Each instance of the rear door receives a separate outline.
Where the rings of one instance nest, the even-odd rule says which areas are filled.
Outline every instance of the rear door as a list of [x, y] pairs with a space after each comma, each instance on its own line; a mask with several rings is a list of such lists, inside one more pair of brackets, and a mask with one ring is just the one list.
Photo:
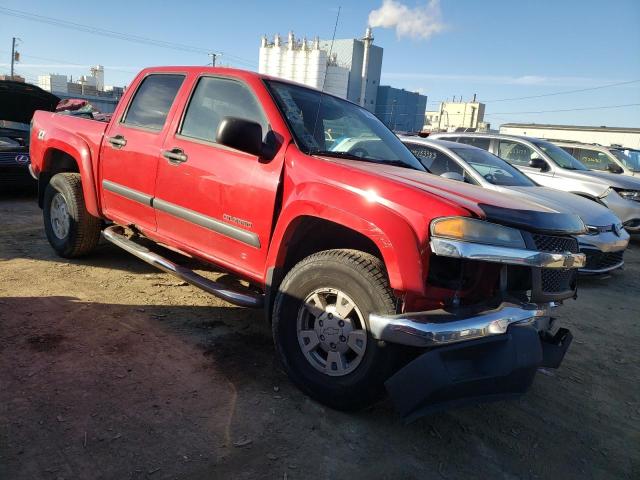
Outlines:
[[156, 218], [152, 203], [158, 165], [164, 134], [164, 127], [170, 114], [174, 100], [183, 82], [185, 75], [177, 74], [154, 73], [142, 78], [121, 119], [113, 121], [107, 131], [100, 151], [101, 165], [101, 186], [103, 193], [103, 208], [107, 216], [123, 224], [135, 224], [145, 229], [156, 230]]
[[279, 156], [269, 161], [216, 143], [216, 132], [223, 117], [238, 117], [257, 122], [262, 126], [263, 136], [269, 131], [269, 123], [260, 103], [251, 88], [242, 80], [227, 77], [206, 75], [197, 79], [182, 118], [176, 117], [163, 145], [158, 171], [154, 202], [158, 221], [158, 233], [176, 242], [176, 246], [196, 250], [212, 261], [234, 266], [237, 271], [254, 276], [262, 275], [270, 236], [283, 158]]

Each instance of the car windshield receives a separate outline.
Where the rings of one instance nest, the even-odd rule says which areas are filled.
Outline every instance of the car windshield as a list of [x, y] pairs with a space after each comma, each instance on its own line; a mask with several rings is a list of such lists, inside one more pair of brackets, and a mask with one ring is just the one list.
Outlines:
[[493, 185], [506, 186], [536, 186], [536, 184], [517, 169], [513, 167], [505, 161], [486, 151], [478, 148], [456, 148], [454, 147], [450, 149], [459, 156], [472, 168]]
[[624, 149], [611, 149], [612, 154], [616, 156], [628, 169], [634, 172], [640, 172], [640, 150]]
[[557, 164], [559, 167], [570, 170], [580, 170], [587, 171], [590, 170], [577, 160], [577, 159], [561, 148], [553, 144], [546, 142], [532, 142]]
[[388, 128], [369, 111], [349, 102], [313, 89], [276, 81], [265, 81], [270, 89], [296, 140], [297, 144], [302, 151], [311, 155], [319, 155], [385, 164], [397, 165], [423, 171], [426, 170], [415, 157]]

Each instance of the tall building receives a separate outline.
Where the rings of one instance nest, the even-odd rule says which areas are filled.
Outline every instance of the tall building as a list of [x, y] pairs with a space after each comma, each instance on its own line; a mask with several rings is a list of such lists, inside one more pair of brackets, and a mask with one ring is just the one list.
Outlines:
[[425, 120], [424, 131], [456, 131], [469, 129], [474, 130], [478, 130], [484, 123], [485, 104], [475, 101], [475, 94], [472, 102], [441, 102], [440, 107], [437, 111], [426, 111]]
[[377, 93], [377, 97], [375, 115], [393, 131], [418, 132], [422, 130], [424, 121], [427, 101], [427, 97], [416, 92], [412, 92], [388, 86], [379, 86]]
[[383, 56], [383, 48], [373, 44], [373, 37], [371, 29], [367, 28], [363, 39], [348, 39], [324, 40], [320, 41], [321, 48], [331, 52], [332, 58], [335, 54], [336, 64], [349, 69], [347, 99], [353, 102], [363, 106], [372, 112], [376, 111], [377, 94], [380, 81]]
[[296, 40], [294, 33], [290, 32], [286, 43], [283, 44], [279, 35], [274, 36], [273, 42], [269, 42], [266, 37], [262, 37], [259, 58], [259, 72], [265, 74], [286, 79], [307, 85], [341, 97], [346, 99], [347, 93], [349, 70], [337, 65], [334, 56], [330, 57], [327, 51], [321, 48], [319, 39], [308, 42], [306, 38], [301, 41]]

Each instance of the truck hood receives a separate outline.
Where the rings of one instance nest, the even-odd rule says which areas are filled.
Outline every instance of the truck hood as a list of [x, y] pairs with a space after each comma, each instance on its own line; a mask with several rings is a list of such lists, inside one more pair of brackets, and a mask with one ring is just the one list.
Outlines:
[[457, 181], [444, 178], [429, 173], [401, 167], [367, 162], [325, 158], [329, 161], [360, 170], [398, 182], [408, 187], [417, 189], [456, 205], [461, 206], [476, 216], [493, 222], [533, 231], [560, 234], [581, 234], [585, 232], [585, 226], [579, 216], [565, 211], [559, 212], [552, 207], [523, 197], [514, 202], [513, 196]]
[[36, 86], [27, 83], [12, 81], [0, 81], [0, 120], [25, 124], [29, 124], [36, 110], [55, 111], [56, 106], [60, 100], [58, 97]]
[[499, 191], [503, 191], [519, 199], [523, 199], [541, 204], [560, 212], [574, 213], [578, 215], [586, 225], [602, 227], [622, 223], [620, 219], [609, 209], [604, 206], [599, 204], [592, 200], [570, 193], [545, 187], [539, 187], [535, 186], [531, 187], [512, 186], [510, 187], [499, 187]]

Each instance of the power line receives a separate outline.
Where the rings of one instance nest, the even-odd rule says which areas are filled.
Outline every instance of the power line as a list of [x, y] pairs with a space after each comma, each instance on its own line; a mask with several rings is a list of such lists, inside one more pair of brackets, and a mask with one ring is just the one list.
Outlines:
[[627, 107], [640, 106], [640, 103], [631, 103], [633, 104], [611, 105], [605, 106], [585, 107], [581, 108], [559, 109], [553, 110], [531, 111], [507, 112], [485, 113], [486, 116], [495, 115], [504, 115], [527, 114], [549, 113], [566, 112], [579, 111], [590, 110], [609, 109], [622, 108]]
[[534, 95], [528, 96], [507, 98], [483, 101], [482, 103], [493, 103], [507, 101], [511, 101], [538, 98], [561, 95], [575, 93], [590, 91], [613, 87], [631, 84], [640, 82], [640, 78], [635, 80], [633, 80], [615, 83], [598, 86], [572, 90], [567, 90], [563, 91], [544, 94]]
[[[128, 34], [83, 24], [68, 21], [46, 16], [34, 14], [18, 10], [0, 7], [0, 14], [6, 15], [47, 24], [59, 27], [80, 31], [91, 34], [101, 36], [142, 44], [187, 52], [207, 55], [212, 52], [212, 49], [154, 39], [141, 36]], [[255, 68], [255, 63], [237, 56], [224, 53], [225, 57], [231, 59], [236, 63], [244, 64]]]
[[[492, 103], [540, 98], [554, 96], [591, 91], [620, 86], [627, 85], [640, 82], [640, 78], [635, 80], [625, 81], [597, 86], [571, 90], [567, 90], [543, 94], [498, 99], [486, 100], [477, 100], [481, 103]], [[451, 102], [447, 100], [443, 100], [439, 101], [430, 101], [429, 104], [450, 103], [460, 103], [458, 102]]]

